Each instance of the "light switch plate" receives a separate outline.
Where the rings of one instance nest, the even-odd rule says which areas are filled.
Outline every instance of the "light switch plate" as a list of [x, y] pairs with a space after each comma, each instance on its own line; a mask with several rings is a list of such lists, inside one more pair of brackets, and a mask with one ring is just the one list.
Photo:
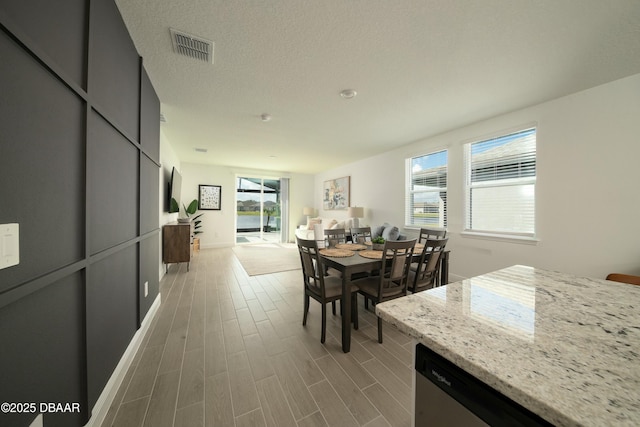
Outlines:
[[19, 264], [19, 224], [15, 223], [11, 223], [9, 224], [0, 224], [0, 269], [7, 268]]

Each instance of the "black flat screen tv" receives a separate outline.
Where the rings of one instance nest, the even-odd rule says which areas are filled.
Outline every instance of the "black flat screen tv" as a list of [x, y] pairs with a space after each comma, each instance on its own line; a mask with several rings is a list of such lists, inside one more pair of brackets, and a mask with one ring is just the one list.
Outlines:
[[169, 213], [174, 213], [179, 212], [180, 207], [181, 203], [181, 189], [182, 179], [180, 174], [174, 166], [172, 170], [171, 179], [169, 185], [169, 200], [168, 198]]

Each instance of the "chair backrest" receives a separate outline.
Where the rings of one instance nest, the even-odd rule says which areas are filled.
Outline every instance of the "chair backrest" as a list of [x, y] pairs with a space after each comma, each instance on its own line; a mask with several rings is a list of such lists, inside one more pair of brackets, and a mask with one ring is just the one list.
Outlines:
[[317, 243], [315, 240], [307, 240], [296, 237], [296, 240], [300, 256], [304, 281], [305, 286], [312, 289], [323, 297], [325, 296], [324, 277], [322, 264]]
[[429, 239], [444, 239], [448, 233], [445, 229], [435, 229], [421, 228], [418, 240], [418, 243], [422, 243]]
[[640, 285], [640, 276], [636, 276], [632, 275], [616, 273], [610, 273], [606, 278], [606, 280], [614, 281], [624, 283], [636, 285]]
[[411, 240], [391, 241], [385, 241], [383, 252], [383, 256], [386, 257], [386, 265], [383, 260], [383, 270], [380, 275], [380, 282], [378, 294], [382, 299], [386, 293], [389, 293], [390, 288], [395, 288], [394, 293], [401, 292], [406, 294], [407, 286], [407, 279], [415, 245], [416, 239]]
[[325, 229], [324, 231], [326, 243], [326, 248], [331, 248], [335, 247], [338, 243], [346, 243], [346, 233], [345, 229]]
[[449, 238], [437, 238], [435, 239], [427, 239], [424, 243], [424, 248], [422, 251], [415, 273], [411, 287], [414, 291], [419, 288], [428, 287], [432, 287], [435, 283], [437, 276], [438, 278], [440, 260]]
[[371, 231], [371, 227], [360, 227], [358, 228], [351, 228], [350, 230], [352, 238], [353, 243], [363, 244], [366, 242], [370, 242], [372, 238]]

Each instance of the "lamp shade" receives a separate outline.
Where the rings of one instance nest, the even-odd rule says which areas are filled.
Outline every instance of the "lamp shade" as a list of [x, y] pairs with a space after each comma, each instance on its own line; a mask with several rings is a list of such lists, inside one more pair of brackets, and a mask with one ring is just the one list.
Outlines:
[[304, 207], [303, 210], [303, 215], [307, 215], [309, 216], [314, 214], [314, 208], [310, 207]]
[[354, 218], [360, 218], [364, 217], [364, 211], [363, 207], [349, 207], [348, 212], [348, 216]]

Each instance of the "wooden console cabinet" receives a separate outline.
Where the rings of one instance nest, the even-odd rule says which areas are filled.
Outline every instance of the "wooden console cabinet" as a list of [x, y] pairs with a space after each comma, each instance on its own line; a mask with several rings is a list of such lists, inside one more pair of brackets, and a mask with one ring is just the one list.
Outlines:
[[193, 252], [193, 223], [171, 223], [163, 226], [163, 261], [166, 271], [168, 271], [168, 264], [175, 263], [187, 262], [187, 271], [189, 271], [189, 265]]

